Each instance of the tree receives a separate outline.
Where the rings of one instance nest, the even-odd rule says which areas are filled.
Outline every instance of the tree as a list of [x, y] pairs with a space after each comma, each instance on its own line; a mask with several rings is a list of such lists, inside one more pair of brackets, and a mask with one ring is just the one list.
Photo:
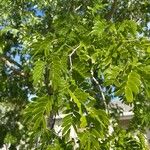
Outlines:
[[[1, 121], [0, 126], [1, 130], [0, 143], [1, 148], [5, 143], [6, 149], [14, 149], [18, 146], [22, 149], [44, 149], [48, 150], [57, 149], [72, 149], [76, 144], [80, 150], [95, 149], [109, 150], [110, 148], [118, 150], [126, 149], [137, 150], [146, 149], [146, 145], [143, 137], [144, 129], [150, 126], [149, 118], [150, 114], [149, 106], [150, 100], [150, 56], [149, 31], [150, 11], [149, 13], [150, 4], [149, 0], [133, 1], [122, 1], [114, 0], [110, 1], [104, 0], [84, 0], [52, 0], [45, 0], [41, 1], [31, 0], [1, 0], [0, 38], [0, 58], [1, 62], [0, 67], [0, 83]], [[117, 125], [118, 121], [119, 110], [110, 106], [111, 101], [116, 97], [124, 103], [128, 105], [133, 105], [134, 116], [127, 131]], [[54, 129], [56, 115], [60, 113], [65, 114], [62, 123], [62, 136], [58, 136]], [[70, 139], [70, 131], [72, 127], [77, 135], [77, 139]], [[110, 135], [109, 128], [110, 124], [114, 130]], [[137, 131], [137, 139], [132, 135]]]

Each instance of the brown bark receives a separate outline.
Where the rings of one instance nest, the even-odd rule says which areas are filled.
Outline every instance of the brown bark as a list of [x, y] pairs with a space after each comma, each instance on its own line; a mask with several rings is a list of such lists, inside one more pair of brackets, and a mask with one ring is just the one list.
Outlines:
[[[45, 82], [46, 89], [48, 96], [52, 96], [53, 94], [53, 90], [51, 84], [50, 86], [49, 78], [49, 74], [50, 70], [48, 69], [48, 65], [46, 65], [44, 77], [45, 79], [44, 83]], [[47, 126], [49, 129], [53, 129], [54, 128], [55, 120], [55, 116], [54, 118], [55, 114], [53, 110], [51, 110], [50, 115], [48, 117], [47, 122]]]

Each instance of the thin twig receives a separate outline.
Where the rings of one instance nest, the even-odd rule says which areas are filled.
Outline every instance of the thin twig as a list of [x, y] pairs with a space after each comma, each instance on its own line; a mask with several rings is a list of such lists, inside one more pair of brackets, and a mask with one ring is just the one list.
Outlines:
[[73, 50], [69, 55], [70, 67], [70, 72], [72, 72], [72, 65], [73, 67], [72, 60], [72, 56], [80, 46], [79, 44], [77, 47], [73, 49]]
[[105, 96], [103, 90], [101, 86], [94, 76], [93, 70], [91, 70], [91, 73], [93, 81], [95, 82], [98, 87], [99, 90], [101, 94], [104, 105], [107, 113], [108, 113], [108, 110]]

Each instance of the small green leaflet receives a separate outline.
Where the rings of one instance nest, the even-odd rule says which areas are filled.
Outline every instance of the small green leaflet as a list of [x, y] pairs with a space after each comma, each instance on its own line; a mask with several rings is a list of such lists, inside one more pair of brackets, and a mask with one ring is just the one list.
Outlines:
[[40, 60], [41, 61], [36, 61], [35, 64], [33, 72], [33, 76], [34, 84], [35, 85], [43, 78], [45, 66], [45, 62], [44, 62]]
[[150, 45], [147, 49], [147, 52], [150, 53]]
[[70, 92], [72, 91], [68, 89], [68, 91], [70, 95], [73, 100], [77, 105], [79, 109], [79, 113], [82, 114], [81, 105], [81, 103], [80, 102], [74, 94], [75, 93]]
[[133, 100], [133, 94], [135, 94], [135, 95], [139, 93], [139, 89], [141, 81], [140, 80], [140, 75], [135, 72], [132, 71], [128, 76], [127, 85], [126, 83], [125, 90], [125, 96], [127, 100], [127, 102], [132, 102]]
[[71, 124], [72, 126], [72, 119], [73, 121], [72, 117], [73, 118], [72, 114], [68, 114], [70, 115], [67, 115], [63, 118], [62, 127], [63, 128], [62, 133], [64, 135], [68, 133], [69, 131], [70, 133]]
[[137, 93], [138, 95], [139, 91], [138, 85], [133, 81], [135, 80], [131, 81], [128, 81], [128, 88], [129, 86], [136, 95]]
[[103, 20], [99, 21], [96, 21], [92, 29], [93, 29], [91, 33], [91, 34], [101, 36], [103, 34], [104, 30], [106, 27], [106, 22]]
[[0, 47], [0, 54], [4, 53], [3, 52], [2, 47]]
[[133, 95], [132, 91], [129, 87], [125, 87], [125, 95], [128, 102], [132, 102], [133, 100]]
[[86, 116], [82, 116], [80, 119], [81, 122], [80, 127], [83, 128], [87, 126], [87, 123]]

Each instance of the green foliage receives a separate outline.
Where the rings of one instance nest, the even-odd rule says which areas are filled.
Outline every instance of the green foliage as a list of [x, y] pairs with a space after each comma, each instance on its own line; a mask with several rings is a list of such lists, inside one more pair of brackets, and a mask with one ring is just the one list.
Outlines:
[[39, 82], [43, 80], [41, 79], [44, 79], [45, 63], [42, 61], [36, 61], [35, 64], [35, 66], [33, 70], [33, 80], [34, 80], [33, 84], [35, 85]]
[[128, 102], [132, 102], [133, 100], [133, 93], [136, 94], [140, 93], [139, 92], [140, 80], [140, 76], [135, 72], [131, 72], [128, 76], [128, 80], [126, 85], [125, 88], [125, 95]]
[[11, 143], [11, 144], [16, 143], [16, 138], [11, 135], [12, 134], [7, 134], [5, 138], [4, 142], [8, 144]]
[[41, 128], [46, 129], [47, 127], [47, 123], [46, 118], [49, 114], [52, 109], [53, 101], [54, 100], [50, 97], [49, 97], [46, 96], [42, 97], [36, 100], [29, 104], [25, 110], [24, 109], [25, 121], [26, 122], [30, 123], [31, 122], [33, 126], [34, 131], [35, 130], [39, 128]]
[[[141, 150], [146, 148], [142, 133], [145, 129], [150, 127], [150, 111], [149, 107], [150, 101], [150, 66], [149, 21], [149, 10], [150, 4], [149, 0], [133, 1], [122, 1], [90, 0], [84, 1], [78, 0], [74, 1], [66, 0], [46, 0], [42, 1], [30, 0], [19, 1], [2, 0], [0, 7], [0, 82], [0, 105], [1, 117], [0, 129], [3, 133], [0, 137], [0, 146], [6, 145], [10, 145], [9, 150], [19, 146], [20, 149], [48, 149], [61, 150], [65, 149], [70, 150], [74, 149], [89, 150], [96, 150], [100, 149], [105, 150], [113, 149], [119, 150], [130, 149]], [[132, 105], [134, 114], [130, 125], [128, 131], [123, 130], [119, 125], [120, 108], [116, 107], [110, 107], [115, 98], [128, 105]], [[59, 120], [56, 120], [60, 113], [65, 116]], [[111, 134], [109, 130], [110, 124], [114, 130]], [[56, 132], [57, 122], [61, 130]], [[72, 131], [74, 131], [75, 137], [71, 138]], [[136, 134], [133, 135], [134, 130]]]

